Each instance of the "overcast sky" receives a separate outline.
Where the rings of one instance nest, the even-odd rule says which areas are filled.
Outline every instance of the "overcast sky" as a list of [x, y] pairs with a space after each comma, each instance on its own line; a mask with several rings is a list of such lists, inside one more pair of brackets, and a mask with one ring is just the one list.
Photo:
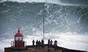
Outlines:
[[[32, 41], [33, 39], [37, 40], [35, 39], [42, 39], [43, 25], [42, 26], [43, 20], [42, 16], [45, 17], [45, 30], [44, 28], [45, 32], [45, 40], [49, 39], [50, 38], [54, 40], [58, 40], [58, 45], [64, 47], [71, 49], [83, 50], [88, 51], [88, 43], [87, 39], [88, 35], [88, 9], [87, 4], [88, 6], [88, 0], [74, 0], [76, 1], [72, 0], [47, 0], [48, 3], [54, 3], [59, 5], [46, 4], [36, 3], [38, 4], [25, 3], [28, 2], [46, 2], [46, 0], [9, 0], [7, 1], [11, 1], [14, 3], [4, 3], [6, 0], [0, 0], [0, 2], [4, 2], [2, 3], [0, 3], [0, 51], [2, 52], [2, 49], [3, 51], [4, 47], [6, 47], [10, 46], [10, 43], [13, 39], [18, 27], [21, 27], [21, 30], [24, 35], [24, 40], [25, 40], [27, 45], [32, 44], [28, 41]], [[17, 2], [18, 3], [15, 3], [13, 2]]]

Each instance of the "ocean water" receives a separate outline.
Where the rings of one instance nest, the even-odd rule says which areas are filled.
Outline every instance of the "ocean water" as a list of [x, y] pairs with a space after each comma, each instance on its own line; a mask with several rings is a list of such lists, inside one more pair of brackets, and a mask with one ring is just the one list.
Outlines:
[[[25, 40], [27, 45], [32, 44], [29, 42], [33, 40], [42, 39], [43, 37], [43, 29], [44, 31], [44, 37], [46, 44], [48, 39], [57, 40], [58, 42], [58, 46], [59, 46], [71, 49], [81, 50], [88, 51], [88, 43], [87, 39], [88, 35], [88, 7], [86, 6], [68, 6], [56, 4], [46, 3], [41, 3], [43, 2], [37, 3], [32, 3], [24, 2], [26, 3], [12, 2], [3, 2], [1, 3], [0, 4], [0, 30], [1, 28], [0, 33], [0, 40], [1, 40], [0, 42], [1, 46], [0, 44], [1, 49], [0, 50], [3, 50], [5, 46], [6, 47], [10, 46], [10, 41], [12, 41], [14, 37], [13, 36], [15, 35], [15, 31], [16, 32], [18, 27], [20, 27], [22, 32], [24, 35], [24, 40]], [[7, 46], [4, 45], [6, 44]]]

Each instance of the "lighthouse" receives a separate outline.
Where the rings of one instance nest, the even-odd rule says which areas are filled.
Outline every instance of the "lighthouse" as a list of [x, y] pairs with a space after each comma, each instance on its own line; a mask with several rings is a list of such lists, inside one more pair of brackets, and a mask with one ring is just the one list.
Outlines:
[[18, 30], [15, 35], [14, 37], [13, 46], [11, 47], [20, 48], [24, 48], [24, 46], [23, 35], [20, 31], [19, 27]]

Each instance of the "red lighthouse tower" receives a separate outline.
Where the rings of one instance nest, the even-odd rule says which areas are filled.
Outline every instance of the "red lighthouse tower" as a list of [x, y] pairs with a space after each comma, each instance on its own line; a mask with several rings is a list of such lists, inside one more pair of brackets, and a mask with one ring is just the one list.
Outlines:
[[14, 40], [13, 44], [15, 48], [24, 48], [24, 46], [23, 35], [20, 31], [19, 27], [18, 29], [18, 32], [16, 33], [14, 37]]

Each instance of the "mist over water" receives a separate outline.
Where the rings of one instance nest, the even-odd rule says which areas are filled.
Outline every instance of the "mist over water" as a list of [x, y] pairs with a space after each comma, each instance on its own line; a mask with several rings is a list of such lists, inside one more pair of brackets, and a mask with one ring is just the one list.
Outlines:
[[45, 31], [48, 32], [72, 32], [83, 33], [87, 33], [87, 28], [86, 30], [87, 26], [86, 29], [84, 23], [85, 24], [87, 25], [87, 19], [86, 18], [88, 17], [86, 17], [88, 13], [87, 12], [87, 7], [81, 7], [77, 6], [79, 7], [73, 6], [64, 6], [58, 5], [48, 4], [44, 4], [45, 8], [40, 11], [41, 14], [39, 15], [43, 15], [45, 22], [44, 20]]
[[[84, 50], [88, 51], [88, 43], [87, 39], [88, 35], [87, 36], [88, 29], [87, 31], [88, 27], [88, 7], [86, 6], [66, 6], [54, 4], [46, 3], [26, 3], [28, 2], [24, 3], [10, 2], [3, 2], [5, 3], [0, 3], [0, 25], [1, 25], [0, 29], [2, 30], [0, 30], [1, 36], [0, 34], [1, 38], [0, 39], [4, 41], [1, 41], [0, 43], [5, 41], [5, 39], [12, 39], [12, 38], [15, 33], [18, 26], [20, 26], [22, 28], [22, 32], [23, 32], [25, 37], [25, 41], [27, 41], [27, 44], [30, 44], [29, 39], [30, 41], [34, 39], [36, 40], [37, 39], [42, 39], [43, 25], [43, 17], [44, 19], [44, 32], [45, 40], [49, 39], [58, 40], [58, 45], [64, 47], [71, 49]], [[9, 43], [8, 41], [7, 43]]]

